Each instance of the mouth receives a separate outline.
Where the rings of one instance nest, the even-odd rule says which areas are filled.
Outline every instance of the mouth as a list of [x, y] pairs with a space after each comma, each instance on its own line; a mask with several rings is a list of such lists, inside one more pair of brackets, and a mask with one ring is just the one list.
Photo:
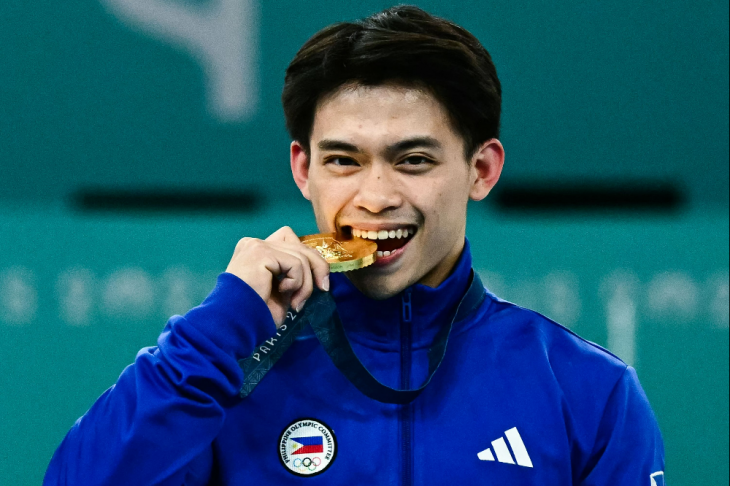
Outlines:
[[376, 256], [379, 258], [384, 258], [401, 252], [397, 251], [405, 247], [417, 232], [417, 227], [410, 225], [402, 225], [379, 229], [375, 230], [352, 227], [347, 227], [349, 233], [353, 236], [374, 241], [378, 244]]

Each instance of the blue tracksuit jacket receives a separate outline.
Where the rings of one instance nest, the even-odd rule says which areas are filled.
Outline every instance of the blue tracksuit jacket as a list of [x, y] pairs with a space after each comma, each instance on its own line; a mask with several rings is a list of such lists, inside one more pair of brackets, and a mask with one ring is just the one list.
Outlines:
[[[538, 314], [501, 300], [488, 292], [481, 305], [453, 327], [444, 361], [424, 393], [407, 405], [384, 404], [366, 397], [341, 374], [312, 332], [305, 330], [247, 399], [237, 397], [244, 377], [238, 363], [277, 331], [265, 304], [252, 289], [234, 275], [223, 273], [209, 298], [184, 316], [171, 317], [154, 347], [143, 349], [118, 380], [71, 429], [53, 457], [43, 484], [49, 485], [415, 485], [663, 486], [663, 445], [657, 423], [634, 370], [613, 355]], [[440, 326], [450, 319], [470, 280], [471, 258], [467, 244], [453, 274], [436, 289], [417, 285], [386, 301], [373, 301], [360, 294], [343, 275], [332, 274], [332, 293], [354, 352], [378, 380], [394, 388], [417, 388], [428, 375], [428, 350]]]

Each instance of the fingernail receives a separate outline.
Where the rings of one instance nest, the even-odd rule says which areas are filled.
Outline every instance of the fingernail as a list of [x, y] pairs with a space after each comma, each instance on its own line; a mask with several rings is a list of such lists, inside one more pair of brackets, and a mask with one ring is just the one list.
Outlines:
[[325, 276], [322, 281], [322, 288], [325, 292], [329, 291], [330, 287], [330, 283], [329, 276]]
[[306, 304], [306, 300], [305, 300], [298, 304], [296, 311], [297, 313], [301, 312], [301, 311], [305, 305]]

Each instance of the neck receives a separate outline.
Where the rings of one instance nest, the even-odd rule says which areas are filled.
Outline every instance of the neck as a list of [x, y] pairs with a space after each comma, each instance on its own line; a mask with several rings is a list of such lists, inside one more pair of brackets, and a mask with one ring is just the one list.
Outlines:
[[452, 249], [442, 261], [421, 279], [417, 282], [423, 285], [433, 288], [437, 287], [451, 274], [459, 259], [465, 246], [465, 240], [463, 236], [457, 242]]
[[456, 265], [452, 265], [451, 272], [438, 286], [433, 287], [418, 283], [387, 299], [375, 301], [362, 293], [342, 274], [332, 274], [332, 294], [349, 337], [360, 342], [369, 342], [388, 349], [398, 349], [400, 326], [404, 294], [408, 292], [411, 303], [414, 338], [413, 344], [417, 347], [430, 345], [435, 334], [455, 310], [456, 306], [468, 288], [471, 274], [471, 257], [468, 245], [462, 241], [462, 252], [457, 260]]

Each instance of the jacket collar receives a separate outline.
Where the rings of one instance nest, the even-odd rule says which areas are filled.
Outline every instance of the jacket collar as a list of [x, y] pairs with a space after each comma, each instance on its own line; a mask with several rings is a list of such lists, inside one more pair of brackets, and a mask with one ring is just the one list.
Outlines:
[[[401, 349], [401, 339], [403, 326], [410, 326], [411, 347], [416, 349], [430, 346], [438, 330], [452, 319], [457, 306], [467, 289], [470, 281], [472, 261], [468, 239], [465, 241], [464, 249], [450, 276], [437, 287], [433, 288], [420, 284], [415, 284], [393, 297], [383, 300], [370, 299], [364, 295], [342, 274], [331, 274], [331, 291], [344, 327], [350, 340], [375, 349], [394, 351]], [[411, 322], [404, 321], [404, 306], [410, 296], [411, 306]]]

